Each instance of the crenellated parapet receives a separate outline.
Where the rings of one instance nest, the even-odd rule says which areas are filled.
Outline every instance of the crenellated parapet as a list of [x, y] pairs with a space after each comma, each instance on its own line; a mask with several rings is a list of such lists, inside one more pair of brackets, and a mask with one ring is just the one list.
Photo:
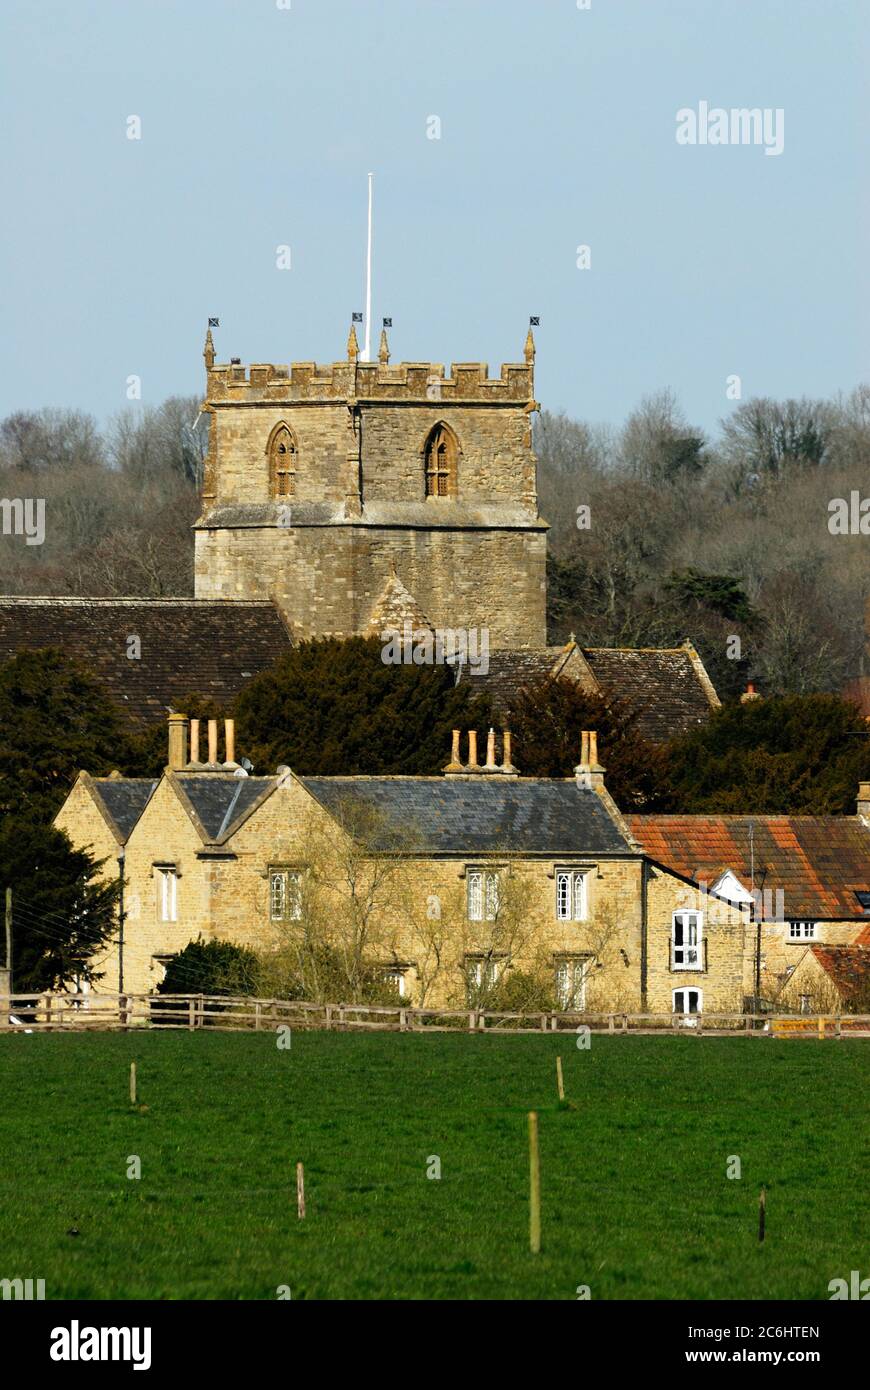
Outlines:
[[382, 361], [364, 362], [354, 360], [322, 365], [311, 362], [295, 362], [289, 365], [221, 363], [207, 367], [207, 400], [211, 403], [334, 401], [378, 400], [388, 402], [473, 402], [525, 406], [534, 399], [534, 364], [502, 364], [499, 377], [491, 378], [486, 362], [452, 363], [448, 374], [441, 363], [407, 362], [390, 365]]

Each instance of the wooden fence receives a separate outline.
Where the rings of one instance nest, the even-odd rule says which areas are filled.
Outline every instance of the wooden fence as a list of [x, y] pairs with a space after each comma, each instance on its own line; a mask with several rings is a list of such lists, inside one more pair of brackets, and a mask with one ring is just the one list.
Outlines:
[[363, 1004], [321, 1004], [299, 1001], [191, 994], [177, 995], [89, 994], [59, 994], [0, 995], [0, 1032], [75, 1031], [150, 1028], [241, 1030], [274, 1030], [281, 1026], [304, 1030], [430, 1032], [453, 1031], [478, 1034], [575, 1033], [582, 1027], [600, 1035], [663, 1034], [809, 1038], [870, 1037], [870, 1016], [831, 1016], [735, 1014], [649, 1014], [561, 1012], [518, 1013], [479, 1009], [433, 1009]]

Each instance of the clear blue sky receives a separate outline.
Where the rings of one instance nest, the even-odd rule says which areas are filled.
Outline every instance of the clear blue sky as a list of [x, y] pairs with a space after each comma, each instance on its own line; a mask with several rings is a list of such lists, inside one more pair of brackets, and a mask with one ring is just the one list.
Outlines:
[[[572, 0], [293, 0], [290, 9], [262, 0], [3, 0], [0, 22], [2, 160], [0, 413], [49, 404], [82, 407], [102, 419], [125, 405], [127, 375], [141, 375], [145, 402], [202, 389], [201, 351], [207, 315], [220, 315], [217, 358], [280, 362], [343, 358], [350, 312], [363, 307], [366, 173], [376, 171], [374, 320], [393, 315], [393, 360], [486, 360], [495, 375], [502, 360], [519, 360], [529, 314], [539, 314], [537, 396], [544, 405], [594, 420], [618, 421], [644, 393], [671, 385], [692, 421], [708, 428], [726, 411], [725, 377], [740, 373], [744, 396], [819, 394], [850, 388], [868, 374], [867, 213], [867, 0], [594, 0], [586, 12]], [[679, 146], [675, 112], [699, 104], [784, 108], [785, 148], [773, 158], [756, 146]], [[579, 243], [591, 245], [592, 270], [575, 268]], [[276, 269], [276, 246], [291, 246], [292, 270]], [[141, 141], [126, 138], [129, 115], [142, 118]], [[426, 139], [430, 115], [441, 117], [441, 140]]]

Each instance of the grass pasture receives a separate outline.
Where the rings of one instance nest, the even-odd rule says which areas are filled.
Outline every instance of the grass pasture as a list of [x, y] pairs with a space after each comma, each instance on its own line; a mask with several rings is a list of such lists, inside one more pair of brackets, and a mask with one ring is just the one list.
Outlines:
[[[867, 1043], [679, 1037], [595, 1037], [588, 1052], [564, 1037], [294, 1033], [290, 1050], [278, 1050], [274, 1034], [158, 1033], [0, 1036], [0, 1276], [45, 1278], [47, 1298], [275, 1299], [278, 1285], [289, 1285], [293, 1299], [575, 1299], [577, 1285], [589, 1284], [593, 1299], [731, 1298], [827, 1299], [829, 1280], [867, 1266]], [[527, 1111], [540, 1113], [543, 1252], [529, 1254]], [[296, 1218], [295, 1165], [305, 1163], [307, 1218]], [[555, 1055], [561, 1055], [571, 1110], [557, 1106]], [[757, 1240], [757, 1204], [760, 1185], [767, 1186], [767, 1239]], [[136, 1060], [142, 1110], [129, 1104], [129, 1066]], [[741, 1158], [742, 1179], [725, 1178], [730, 1155]], [[127, 1178], [129, 1155], [141, 1158], [142, 1179]], [[425, 1176], [430, 1155], [441, 1159], [441, 1180]]]

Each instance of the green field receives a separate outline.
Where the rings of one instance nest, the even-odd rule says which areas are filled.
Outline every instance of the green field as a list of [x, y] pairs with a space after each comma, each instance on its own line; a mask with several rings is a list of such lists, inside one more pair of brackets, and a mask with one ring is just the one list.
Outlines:
[[[673, 1037], [594, 1038], [590, 1051], [576, 1050], [573, 1038], [295, 1033], [290, 1050], [278, 1050], [274, 1034], [144, 1033], [0, 1036], [0, 1277], [45, 1278], [47, 1298], [275, 1298], [278, 1285], [289, 1285], [293, 1298], [576, 1298], [577, 1285], [589, 1284], [593, 1298], [828, 1298], [828, 1281], [867, 1264], [867, 1043]], [[537, 1258], [528, 1252], [527, 1110], [540, 1115], [544, 1247]], [[295, 1163], [305, 1163], [308, 1213], [300, 1223], [295, 1204]], [[555, 1055], [561, 1052], [572, 1110], [558, 1108], [555, 1089]], [[768, 1188], [767, 1241], [757, 1242], [757, 1200], [761, 1184]], [[137, 1061], [141, 1111], [130, 1108], [129, 1061]], [[728, 1156], [741, 1157], [742, 1180], [726, 1179]], [[141, 1158], [142, 1180], [126, 1177], [130, 1154]], [[426, 1179], [427, 1159], [440, 1157], [441, 1180]]]

